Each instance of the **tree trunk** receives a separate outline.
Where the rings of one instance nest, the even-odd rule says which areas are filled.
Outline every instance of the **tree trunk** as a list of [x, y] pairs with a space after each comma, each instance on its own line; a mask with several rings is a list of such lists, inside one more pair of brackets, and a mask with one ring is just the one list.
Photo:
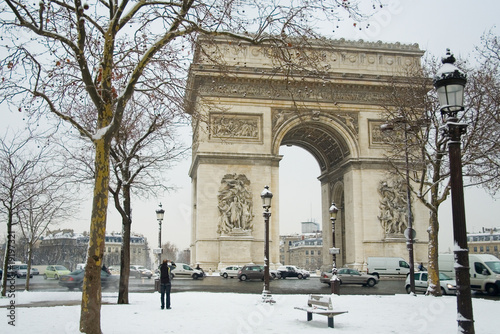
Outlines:
[[132, 221], [131, 216], [131, 212], [130, 187], [127, 183], [123, 188], [124, 208], [124, 216], [122, 212], [122, 239], [120, 271], [120, 283], [118, 299], [117, 304], [129, 304], [128, 295], [128, 291], [130, 271], [130, 247], [131, 225]]
[[101, 299], [101, 292], [100, 275], [102, 264], [105, 241], [106, 222], [107, 216], [108, 198], [109, 194], [108, 191], [110, 175], [110, 140], [104, 137], [95, 141], [95, 180], [91, 221], [89, 236], [88, 254], [83, 285], [82, 301], [81, 306], [80, 331], [89, 334], [101, 334], [100, 321]]
[[27, 269], [27, 273], [25, 286], [25, 290], [28, 291], [30, 290], [30, 280], [31, 270], [32, 260], [33, 246], [34, 246], [31, 240], [29, 240], [28, 243], [28, 254]]
[[428, 231], [429, 233], [428, 256], [428, 288], [426, 294], [436, 296], [441, 296], [442, 294], [440, 286], [439, 274], [438, 259], [438, 236], [439, 228], [438, 215], [436, 211], [431, 211], [431, 215], [429, 219], [429, 227]]
[[5, 252], [3, 268], [2, 287], [1, 295], [6, 298], [8, 271], [9, 263], [13, 263], [15, 256], [15, 249], [12, 245], [15, 239], [15, 235], [12, 231], [12, 211], [9, 209], [9, 213], [7, 225], [7, 239]]

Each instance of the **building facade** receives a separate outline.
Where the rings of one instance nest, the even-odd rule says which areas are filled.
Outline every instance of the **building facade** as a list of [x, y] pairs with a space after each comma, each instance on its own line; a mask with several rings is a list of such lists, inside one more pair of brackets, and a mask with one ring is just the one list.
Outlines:
[[468, 241], [469, 253], [472, 254], [490, 254], [500, 258], [500, 228], [482, 228], [482, 232], [478, 233], [468, 233], [467, 237]]
[[[75, 270], [77, 263], [86, 263], [86, 260], [89, 237], [87, 232], [81, 233], [77, 233], [70, 229], [64, 229], [50, 232], [41, 238], [38, 248], [35, 250], [34, 265], [41, 265], [58, 264], [66, 266], [69, 270]], [[130, 264], [139, 265], [150, 267], [151, 263], [146, 237], [134, 233], [130, 238]], [[103, 264], [109, 267], [120, 268], [120, 255], [122, 244], [122, 237], [120, 233], [107, 233], [105, 237], [105, 247], [104, 251]]]
[[280, 262], [285, 265], [294, 265], [303, 269], [310, 271], [320, 270], [323, 265], [323, 241], [321, 233], [308, 233], [304, 234], [286, 235], [280, 237]]

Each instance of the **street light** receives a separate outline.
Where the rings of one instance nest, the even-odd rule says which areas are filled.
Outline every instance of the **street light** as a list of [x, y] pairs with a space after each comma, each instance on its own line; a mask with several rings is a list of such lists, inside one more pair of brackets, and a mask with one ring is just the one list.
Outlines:
[[460, 333], [474, 334], [474, 324], [471, 297], [468, 250], [462, 172], [461, 149], [461, 135], [465, 133], [467, 124], [459, 123], [458, 112], [463, 110], [464, 88], [467, 81], [466, 74], [454, 65], [455, 59], [447, 48], [447, 57], [442, 59], [443, 65], [434, 77], [433, 84], [437, 91], [442, 119], [447, 123], [442, 127], [448, 139], [448, 144], [450, 164], [450, 177], [452, 204], [453, 229], [455, 249], [454, 253], [457, 290], [458, 329]]
[[337, 275], [336, 260], [336, 254], [339, 254], [339, 250], [336, 246], [335, 235], [335, 223], [339, 209], [335, 205], [333, 201], [329, 209], [331, 224], [332, 222], [332, 248], [329, 250], [332, 255], [333, 260], [332, 269], [332, 276], [330, 281], [331, 291], [332, 294], [340, 294], [340, 281]]
[[264, 211], [263, 215], [265, 222], [265, 245], [264, 254], [265, 258], [264, 279], [264, 288], [262, 293], [262, 297], [264, 302], [275, 303], [270, 292], [269, 283], [269, 275], [270, 277], [269, 268], [269, 219], [271, 215], [269, 211], [271, 206], [271, 202], [273, 195], [269, 190], [269, 186], [265, 186], [261, 194], [262, 204]]
[[159, 225], [158, 245], [158, 266], [162, 265], [161, 264], [162, 247], [161, 244], [161, 228], [164, 217], [165, 210], [162, 209], [162, 205], [160, 202], [159, 207], [156, 211], [157, 220]]
[[410, 182], [409, 171], [408, 132], [411, 131], [412, 127], [408, 120], [404, 117], [397, 117], [389, 123], [383, 124], [380, 127], [382, 131], [390, 131], [394, 130], [394, 124], [403, 124], [404, 136], [405, 160], [406, 193], [407, 203], [407, 215], [408, 227], [405, 231], [407, 249], [409, 253], [410, 279], [410, 291], [415, 294], [414, 262], [414, 244], [415, 232], [413, 228], [413, 218], [411, 200]]

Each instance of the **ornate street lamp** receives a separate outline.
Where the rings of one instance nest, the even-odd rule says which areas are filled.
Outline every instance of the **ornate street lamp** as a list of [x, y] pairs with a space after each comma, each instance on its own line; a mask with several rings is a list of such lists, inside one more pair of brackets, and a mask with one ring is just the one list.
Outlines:
[[164, 217], [165, 210], [162, 209], [162, 205], [160, 202], [159, 207], [156, 211], [157, 220], [159, 225], [158, 245], [158, 266], [162, 265], [161, 264], [162, 247], [161, 244], [161, 228]]
[[436, 74], [433, 81], [439, 99], [441, 116], [446, 123], [443, 128], [448, 139], [448, 144], [450, 164], [450, 177], [452, 204], [453, 227], [455, 250], [455, 266], [457, 290], [458, 329], [459, 333], [474, 334], [474, 324], [471, 297], [466, 223], [462, 174], [461, 149], [461, 135], [465, 133], [467, 124], [460, 123], [457, 115], [459, 111], [463, 111], [464, 89], [466, 82], [466, 74], [454, 65], [455, 59], [447, 48], [447, 57], [442, 59], [443, 65]]
[[264, 278], [264, 288], [262, 294], [263, 301], [266, 302], [275, 303], [270, 292], [269, 283], [269, 275], [270, 277], [269, 266], [269, 219], [271, 215], [269, 211], [271, 206], [271, 202], [273, 195], [269, 190], [269, 186], [265, 186], [265, 187], [261, 194], [262, 204], [264, 211], [263, 215], [265, 222], [265, 246], [264, 253], [265, 259]]
[[335, 223], [339, 209], [335, 205], [333, 201], [329, 209], [330, 218], [332, 225], [332, 247], [330, 250], [330, 254], [332, 254], [333, 261], [332, 268], [332, 276], [330, 282], [331, 290], [332, 294], [340, 294], [340, 281], [337, 275], [336, 260], [336, 255], [339, 254], [339, 250], [336, 246], [335, 235]]

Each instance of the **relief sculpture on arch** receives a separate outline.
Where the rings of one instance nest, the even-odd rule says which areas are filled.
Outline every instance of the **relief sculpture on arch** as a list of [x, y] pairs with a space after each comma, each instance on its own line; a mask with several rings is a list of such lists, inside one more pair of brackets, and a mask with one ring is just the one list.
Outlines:
[[218, 206], [219, 216], [218, 233], [222, 235], [251, 235], [253, 228], [253, 211], [252, 194], [250, 190], [250, 182], [246, 176], [242, 174], [235, 174], [227, 174], [222, 178], [218, 196]]

